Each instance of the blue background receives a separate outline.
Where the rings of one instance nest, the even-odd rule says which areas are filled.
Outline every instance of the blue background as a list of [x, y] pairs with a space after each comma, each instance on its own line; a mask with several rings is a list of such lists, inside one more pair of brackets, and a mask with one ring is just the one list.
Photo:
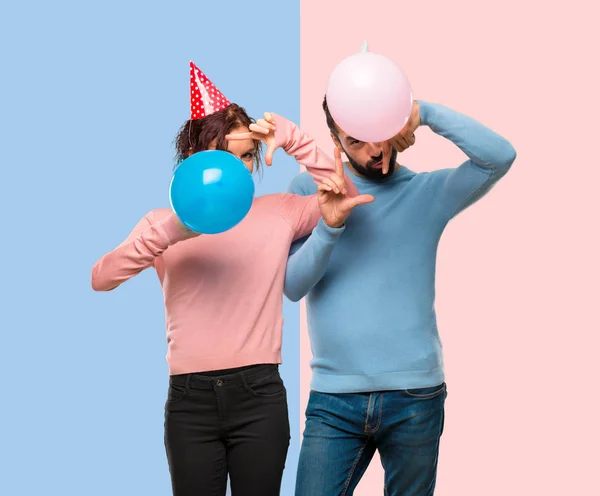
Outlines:
[[[36, 2], [4, 3], [0, 15], [1, 77], [0, 138], [2, 229], [1, 366], [2, 396], [0, 414], [0, 495], [168, 495], [171, 491], [163, 443], [163, 409], [168, 386], [163, 300], [156, 273], [149, 270], [110, 293], [94, 293], [89, 285], [92, 263], [123, 240], [147, 210], [168, 206], [168, 188], [174, 161], [172, 141], [180, 125], [189, 117], [189, 59], [193, 60], [230, 100], [243, 105], [255, 118], [271, 110], [299, 123], [299, 1], [271, 1], [243, 2]], [[293, 437], [281, 494], [292, 494], [299, 447], [299, 306], [286, 301], [282, 375], [287, 385]], [[257, 194], [283, 191], [299, 169], [294, 161], [278, 150], [273, 167], [266, 170], [257, 185]]]

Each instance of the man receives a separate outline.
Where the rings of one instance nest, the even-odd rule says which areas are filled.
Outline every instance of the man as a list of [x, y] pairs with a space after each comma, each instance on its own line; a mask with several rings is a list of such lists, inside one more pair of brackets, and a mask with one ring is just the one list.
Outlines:
[[[399, 135], [384, 143], [364, 143], [347, 135], [334, 121], [324, 100], [323, 106], [333, 142], [349, 158], [345, 167], [360, 193], [374, 196], [375, 202], [354, 209], [337, 209], [336, 215], [324, 215], [310, 236], [294, 244], [287, 265], [285, 293], [292, 301], [307, 296], [308, 325], [313, 355], [311, 393], [306, 412], [306, 424], [299, 463], [296, 496], [321, 496], [351, 495], [377, 449], [385, 471], [385, 494], [391, 496], [426, 496], [434, 493], [440, 437], [443, 430], [446, 393], [442, 352], [434, 307], [436, 253], [441, 234], [451, 219], [484, 196], [510, 168], [517, 155], [509, 142], [474, 120], [441, 105], [415, 102], [407, 125]], [[459, 167], [418, 174], [396, 163], [397, 153], [415, 143], [414, 132], [422, 125], [455, 143], [469, 158]], [[327, 182], [330, 191], [320, 191], [322, 206], [332, 197], [345, 197], [343, 175], [339, 173]], [[317, 189], [310, 175], [302, 172], [292, 183], [289, 191], [309, 196]]]

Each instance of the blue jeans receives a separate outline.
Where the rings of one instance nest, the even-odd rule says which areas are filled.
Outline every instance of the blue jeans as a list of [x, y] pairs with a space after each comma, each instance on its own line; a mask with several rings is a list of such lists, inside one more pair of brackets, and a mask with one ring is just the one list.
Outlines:
[[376, 451], [378, 449], [385, 473], [384, 495], [389, 496], [430, 496], [434, 494], [436, 480], [439, 445], [444, 423], [444, 405], [447, 394], [446, 384], [429, 388], [366, 393], [332, 394], [311, 391], [306, 413], [306, 423], [299, 461], [295, 496], [351, 496]]

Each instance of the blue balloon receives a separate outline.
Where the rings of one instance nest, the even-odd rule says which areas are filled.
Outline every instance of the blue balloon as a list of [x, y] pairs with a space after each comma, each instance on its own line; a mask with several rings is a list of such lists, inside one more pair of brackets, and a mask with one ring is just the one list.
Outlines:
[[181, 162], [174, 172], [170, 186], [170, 200], [172, 208], [181, 222], [191, 230], [204, 234], [216, 234], [229, 230], [239, 223], [248, 213], [252, 205], [255, 188], [251, 173], [241, 160], [228, 152], [216, 150], [197, 152]]

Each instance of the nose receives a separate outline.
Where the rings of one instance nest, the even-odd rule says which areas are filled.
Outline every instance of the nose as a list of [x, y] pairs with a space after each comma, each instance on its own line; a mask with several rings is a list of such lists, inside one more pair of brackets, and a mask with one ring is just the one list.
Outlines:
[[377, 157], [382, 154], [381, 153], [383, 149], [383, 143], [381, 142], [371, 142], [373, 143], [368, 143], [368, 153], [373, 157]]

